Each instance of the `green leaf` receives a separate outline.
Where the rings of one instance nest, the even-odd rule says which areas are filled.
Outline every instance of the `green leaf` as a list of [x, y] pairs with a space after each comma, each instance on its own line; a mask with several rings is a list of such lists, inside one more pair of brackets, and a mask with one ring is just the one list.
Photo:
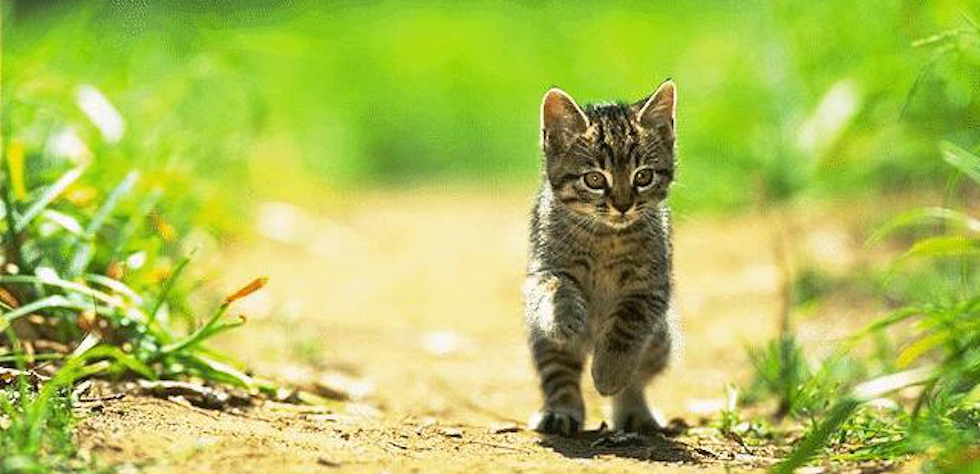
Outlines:
[[155, 380], [158, 378], [155, 372], [148, 366], [134, 357], [134, 356], [123, 351], [119, 347], [104, 345], [99, 345], [85, 352], [84, 357], [89, 360], [99, 358], [103, 358], [112, 359], [117, 364], [150, 380]]
[[84, 235], [84, 231], [82, 227], [74, 217], [51, 209], [46, 209], [41, 215], [44, 219], [61, 227], [73, 235], [80, 237]]
[[99, 284], [117, 293], [125, 296], [131, 300], [134, 304], [141, 305], [143, 304], [143, 299], [131, 288], [122, 282], [102, 275], [94, 274], [87, 274], [82, 277], [86, 280]]
[[138, 172], [134, 170], [127, 174], [125, 178], [113, 189], [106, 201], [100, 208], [85, 230], [84, 241], [80, 243], [75, 253], [67, 275], [73, 277], [84, 272], [93, 258], [94, 248], [94, 240], [96, 236], [122, 198], [132, 190], [139, 176]]
[[980, 157], [950, 142], [943, 142], [940, 147], [944, 160], [955, 167], [968, 176], [976, 183], [980, 185]]
[[208, 322], [186, 337], [182, 340], [164, 346], [154, 358], [155, 361], [165, 356], [192, 348], [201, 342], [223, 331], [243, 325], [245, 321], [241, 316], [238, 320], [222, 322], [221, 319], [227, 310], [229, 304], [223, 304], [216, 312]]
[[980, 240], [973, 238], [958, 236], [943, 236], [924, 239], [917, 242], [911, 248], [898, 258], [899, 262], [915, 258], [930, 257], [972, 255], [980, 255]]
[[206, 369], [205, 374], [212, 378], [220, 378], [239, 386], [245, 387], [249, 387], [253, 386], [255, 382], [252, 377], [226, 363], [218, 361], [203, 355], [195, 355], [191, 357], [202, 365], [198, 369]]
[[805, 464], [825, 446], [830, 437], [850, 416], [860, 405], [860, 401], [850, 397], [845, 397], [836, 403], [831, 409], [827, 417], [810, 432], [795, 448], [788, 458], [773, 467], [770, 472], [774, 474], [791, 474]]
[[932, 223], [937, 221], [956, 225], [976, 233], [980, 233], [980, 221], [966, 214], [951, 209], [938, 207], [930, 207], [910, 211], [902, 214], [890, 220], [874, 232], [868, 239], [866, 245], [875, 244], [896, 231], [908, 227]]
[[17, 232], [23, 231], [32, 220], [36, 217], [68, 187], [84, 173], [86, 166], [79, 166], [69, 171], [60, 177], [45, 190], [41, 197], [30, 206], [19, 219], [17, 223]]
[[84, 305], [71, 301], [60, 295], [53, 295], [32, 302], [19, 307], [12, 311], [0, 314], [0, 330], [6, 329], [6, 325], [15, 319], [44, 309], [57, 308], [84, 309]]
[[940, 331], [928, 335], [918, 340], [907, 347], [899, 354], [896, 360], [896, 365], [901, 368], [906, 368], [929, 351], [937, 346], [949, 341], [950, 338], [948, 333]]
[[48, 277], [42, 278], [33, 276], [21, 275], [13, 276], [0, 276], [0, 283], [31, 284], [37, 284], [56, 287], [93, 299], [110, 307], [122, 310], [126, 310], [132, 314], [134, 312], [145, 321], [145, 316], [134, 307], [123, 304], [121, 299], [79, 283], [69, 281], [58, 278]]
[[161, 291], [148, 313], [148, 324], [151, 324], [155, 321], [158, 314], [174, 286], [177, 280], [188, 264], [196, 251], [194, 248], [189, 254], [182, 258], [165, 282]]
[[788, 458], [772, 468], [770, 472], [774, 474], [791, 474], [810, 460], [825, 446], [830, 438], [837, 430], [863, 403], [883, 396], [889, 393], [911, 386], [927, 383], [936, 377], [935, 369], [931, 367], [925, 367], [893, 374], [885, 375], [861, 384], [854, 388], [851, 394], [843, 396], [840, 400], [835, 403], [823, 421], [813, 427], [803, 440], [796, 446]]

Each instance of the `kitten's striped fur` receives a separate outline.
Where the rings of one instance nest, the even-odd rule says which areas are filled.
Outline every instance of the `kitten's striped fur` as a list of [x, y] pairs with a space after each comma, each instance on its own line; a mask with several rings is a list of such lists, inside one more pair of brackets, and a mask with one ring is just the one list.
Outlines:
[[542, 183], [531, 217], [529, 265], [523, 290], [529, 342], [545, 400], [543, 409], [532, 418], [532, 426], [539, 431], [569, 435], [583, 428], [584, 405], [579, 386], [585, 359], [592, 353], [592, 378], [600, 394], [613, 397], [613, 428], [636, 432], [658, 429], [642, 393], [649, 380], [666, 366], [672, 347], [672, 328], [670, 216], [665, 200], [674, 172], [674, 121], [675, 85], [668, 80], [651, 96], [634, 104], [609, 104], [580, 107], [563, 90], [551, 89], [542, 102], [541, 118], [544, 159]]

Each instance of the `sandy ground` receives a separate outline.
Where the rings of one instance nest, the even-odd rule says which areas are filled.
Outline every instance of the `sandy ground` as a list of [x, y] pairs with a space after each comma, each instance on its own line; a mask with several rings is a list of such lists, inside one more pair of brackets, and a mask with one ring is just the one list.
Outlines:
[[[379, 196], [337, 207], [306, 211], [272, 203], [260, 208], [257, 224], [260, 237], [227, 250], [213, 263], [218, 290], [231, 290], [255, 276], [268, 275], [272, 281], [265, 291], [241, 302], [237, 310], [249, 316], [249, 324], [216, 342], [257, 374], [305, 387], [337, 387], [355, 399], [328, 409], [271, 404], [235, 413], [194, 409], [163, 399], [129, 397], [104, 403], [85, 415], [78, 429], [81, 444], [105, 462], [132, 463], [151, 472], [308, 472], [312, 471], [429, 472], [543, 471], [548, 472], [713, 472], [758, 470], [774, 463], [779, 448], [747, 448], [702, 426], [723, 406], [726, 384], [748, 380], [745, 346], [772, 338], [776, 332], [779, 279], [769, 246], [771, 221], [757, 216], [678, 218], [675, 242], [678, 300], [686, 342], [681, 359], [648, 389], [648, 395], [666, 419], [681, 418], [695, 428], [676, 438], [656, 437], [623, 447], [593, 432], [571, 439], [542, 437], [525, 429], [523, 421], [539, 406], [539, 396], [524, 342], [519, 289], [523, 271], [528, 197], [520, 193], [459, 194], [442, 192]], [[845, 272], [858, 259], [859, 237], [837, 220], [832, 208], [808, 214], [798, 239], [802, 250], [831, 272]], [[839, 305], [825, 310], [833, 315], [808, 319], [800, 331], [810, 344], [818, 347], [840, 338], [868, 313], [868, 307]], [[588, 407], [587, 428], [597, 430], [607, 408], [587, 377], [584, 383]]]

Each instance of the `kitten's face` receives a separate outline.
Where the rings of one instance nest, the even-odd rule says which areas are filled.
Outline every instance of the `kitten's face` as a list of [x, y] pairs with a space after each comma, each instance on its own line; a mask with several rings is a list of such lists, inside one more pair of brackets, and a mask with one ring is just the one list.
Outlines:
[[628, 227], [642, 214], [653, 210], [665, 199], [674, 174], [674, 116], [675, 86], [669, 80], [648, 98], [631, 105], [623, 104], [588, 106], [583, 110], [563, 91], [554, 88], [545, 95], [541, 113], [543, 150], [546, 156], [546, 173], [554, 194], [565, 207], [591, 221], [619, 229]]

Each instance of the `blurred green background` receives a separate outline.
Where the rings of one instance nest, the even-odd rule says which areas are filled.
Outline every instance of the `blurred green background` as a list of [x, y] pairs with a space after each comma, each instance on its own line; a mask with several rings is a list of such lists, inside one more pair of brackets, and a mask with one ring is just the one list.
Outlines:
[[[754, 204], [760, 197], [783, 198], [804, 191], [818, 196], [914, 190], [941, 185], [951, 172], [942, 163], [937, 144], [944, 139], [974, 151], [980, 143], [980, 48], [970, 32], [980, 14], [978, 3], [950, 0], [633, 2], [350, 2], [130, 1], [96, 2], [20, 0], [3, 4], [3, 105], [7, 138], [22, 142], [35, 163], [60, 159], [55, 137], [75, 136], [97, 156], [91, 174], [108, 185], [135, 166], [167, 183], [168, 194], [187, 208], [201, 210], [216, 224], [235, 222], [237, 208], [255, 197], [305, 201], [356, 198], [358, 192], [392, 187], [533, 189], [538, 170], [538, 107], [542, 93], [556, 84], [581, 101], [637, 100], [669, 76], [679, 84], [680, 171], [672, 199], [681, 212], [736, 209]], [[121, 137], [106, 137], [78, 106], [82, 86], [92, 86], [112, 104], [123, 120]]]

